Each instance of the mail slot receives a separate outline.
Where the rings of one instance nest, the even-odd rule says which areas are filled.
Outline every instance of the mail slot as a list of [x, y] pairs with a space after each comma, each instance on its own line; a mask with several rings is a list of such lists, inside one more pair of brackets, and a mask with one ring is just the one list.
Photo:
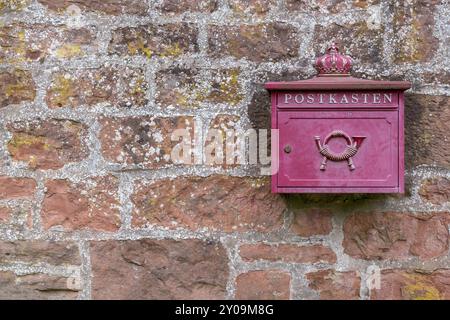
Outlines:
[[272, 143], [272, 165], [274, 169], [272, 177], [272, 191], [276, 193], [404, 193], [404, 91], [410, 88], [410, 83], [405, 81], [378, 81], [356, 78], [349, 75], [353, 61], [349, 56], [340, 54], [336, 45], [332, 43], [326, 54], [316, 59], [315, 66], [318, 74], [311, 79], [285, 82], [269, 82], [264, 85], [271, 94], [272, 110], [272, 129], [278, 129], [278, 143]]

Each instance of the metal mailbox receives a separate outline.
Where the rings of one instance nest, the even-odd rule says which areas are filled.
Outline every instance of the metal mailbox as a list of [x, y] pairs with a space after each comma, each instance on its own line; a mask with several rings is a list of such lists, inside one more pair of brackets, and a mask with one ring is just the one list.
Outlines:
[[341, 54], [334, 43], [324, 55], [316, 59], [315, 66], [319, 73], [313, 79], [284, 82], [267, 82], [264, 87], [271, 92], [272, 112], [272, 129], [278, 129], [278, 143], [272, 143], [272, 165], [278, 168], [272, 174], [272, 192], [281, 193], [404, 193], [404, 91], [410, 88], [410, 83], [405, 81], [378, 81], [355, 78], [349, 75], [353, 60], [349, 57]]

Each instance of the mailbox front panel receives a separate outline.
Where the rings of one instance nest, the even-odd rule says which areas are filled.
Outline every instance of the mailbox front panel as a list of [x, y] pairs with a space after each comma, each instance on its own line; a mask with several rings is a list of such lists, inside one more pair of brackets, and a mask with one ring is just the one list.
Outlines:
[[[351, 187], [398, 187], [398, 111], [298, 111], [294, 112], [278, 112], [279, 134], [279, 162], [278, 187], [307, 187], [321, 188], [337, 187], [342, 188]], [[351, 160], [354, 167], [350, 167], [347, 159], [333, 161], [327, 159], [323, 166], [324, 157], [320, 152], [318, 144], [324, 145], [326, 137], [335, 131], [335, 134], [327, 140], [328, 151], [332, 154], [345, 154], [347, 146], [349, 145], [348, 138], [360, 137], [362, 141], [360, 146]]]

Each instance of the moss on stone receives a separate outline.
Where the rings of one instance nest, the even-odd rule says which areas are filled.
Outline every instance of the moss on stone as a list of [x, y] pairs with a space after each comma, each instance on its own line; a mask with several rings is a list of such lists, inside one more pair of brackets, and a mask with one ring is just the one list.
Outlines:
[[402, 294], [407, 297], [413, 300], [439, 300], [441, 299], [439, 290], [430, 283], [423, 279], [421, 276], [417, 275], [408, 274], [404, 276], [411, 281], [406, 286], [402, 287]]
[[75, 90], [75, 84], [73, 80], [62, 75], [58, 75], [54, 80], [51, 89], [52, 94], [50, 100], [52, 105], [60, 107], [66, 106], [69, 102], [71, 97], [73, 97], [76, 95]]
[[83, 52], [80, 45], [74, 44], [66, 44], [56, 50], [56, 56], [59, 58], [69, 58], [78, 57], [83, 55]]
[[131, 55], [136, 55], [140, 53], [143, 53], [146, 57], [150, 59], [152, 57], [153, 53], [151, 49], [146, 46], [144, 40], [140, 37], [139, 36], [136, 40], [131, 42], [127, 44], [128, 50]]
[[171, 45], [170, 45], [164, 49], [164, 50], [161, 55], [163, 57], [175, 57], [180, 56], [183, 52], [183, 51], [178, 43], [176, 43]]
[[15, 11], [19, 11], [29, 4], [29, 0], [0, 0], [0, 12], [5, 11], [3, 10]]
[[9, 142], [8, 147], [9, 152], [13, 155], [19, 152], [20, 149], [25, 146], [27, 147], [31, 146], [35, 146], [40, 148], [46, 151], [52, 149], [51, 143], [50, 145], [47, 138], [39, 136], [35, 136], [24, 133], [16, 133], [13, 137]]

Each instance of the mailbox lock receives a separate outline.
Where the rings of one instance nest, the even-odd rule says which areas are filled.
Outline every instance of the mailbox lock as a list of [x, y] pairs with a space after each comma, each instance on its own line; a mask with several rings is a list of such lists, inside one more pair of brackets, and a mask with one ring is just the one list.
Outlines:
[[292, 149], [290, 145], [286, 145], [284, 148], [285, 153], [289, 153], [293, 150]]

